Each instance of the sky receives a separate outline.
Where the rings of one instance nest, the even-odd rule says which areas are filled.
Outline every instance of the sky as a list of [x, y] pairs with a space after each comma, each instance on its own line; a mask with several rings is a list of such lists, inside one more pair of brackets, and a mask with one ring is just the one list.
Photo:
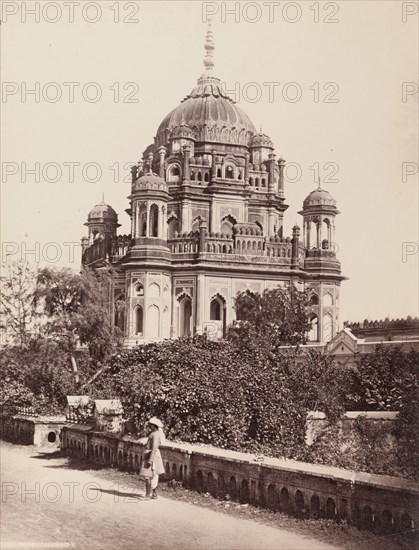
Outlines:
[[290, 235], [293, 224], [303, 225], [299, 210], [306, 195], [320, 184], [334, 196], [341, 214], [336, 218], [336, 243], [343, 273], [349, 280], [342, 282], [340, 319], [353, 321], [418, 316], [418, 16], [415, 2], [370, 1], [312, 2], [202, 2], [193, 0], [188, 2], [39, 2], [3, 2], [1, 31], [2, 110], [1, 135], [1, 220], [2, 262], [23, 257], [33, 263], [80, 269], [80, 238], [87, 233], [84, 224], [90, 209], [104, 198], [119, 213], [120, 233], [129, 233], [128, 200], [130, 189], [129, 166], [140, 158], [141, 152], [152, 142], [161, 121], [191, 91], [202, 72], [207, 16], [212, 15], [215, 49], [215, 72], [233, 99], [274, 142], [277, 156], [287, 159], [285, 194], [289, 207], [285, 215], [285, 235]]

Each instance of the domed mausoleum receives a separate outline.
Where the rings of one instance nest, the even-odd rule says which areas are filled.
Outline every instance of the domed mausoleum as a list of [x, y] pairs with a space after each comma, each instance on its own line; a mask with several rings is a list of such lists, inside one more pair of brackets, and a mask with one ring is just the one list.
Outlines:
[[115, 302], [124, 300], [126, 308], [115, 308], [114, 321], [124, 333], [126, 346], [204, 332], [212, 338], [222, 338], [228, 325], [235, 319], [234, 299], [238, 292], [248, 289], [260, 293], [263, 289], [293, 284], [310, 292], [311, 341], [327, 341], [338, 331], [339, 291], [342, 276], [334, 245], [335, 217], [338, 213], [334, 198], [320, 187], [308, 195], [303, 204], [303, 231], [296, 225], [290, 237], [284, 236], [283, 221], [287, 207], [284, 194], [284, 160], [276, 157], [270, 137], [256, 130], [251, 120], [222, 89], [220, 80], [213, 75], [213, 35], [208, 29], [205, 46], [204, 72], [186, 98], [162, 120], [152, 144], [145, 149], [140, 161], [133, 168], [129, 207], [126, 211], [131, 221], [131, 234], [117, 235], [118, 217], [114, 210], [103, 202], [89, 212], [87, 224], [89, 235], [82, 239], [83, 264], [92, 267], [113, 266], [115, 273], [112, 292]]

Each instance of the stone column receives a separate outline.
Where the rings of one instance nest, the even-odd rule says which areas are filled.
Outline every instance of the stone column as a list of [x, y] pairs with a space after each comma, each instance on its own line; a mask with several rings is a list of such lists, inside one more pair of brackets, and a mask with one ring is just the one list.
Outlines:
[[245, 158], [244, 177], [244, 182], [247, 183], [248, 183], [249, 173], [249, 161], [250, 155], [247, 151], [245, 154]]
[[181, 203], [181, 232], [187, 232], [190, 230], [189, 225], [189, 200], [185, 199], [183, 199]]
[[137, 239], [140, 235], [140, 230], [141, 232], [140, 225], [140, 207], [138, 201], [135, 204], [135, 236]]
[[270, 193], [274, 193], [275, 191], [274, 179], [275, 177], [275, 154], [270, 152], [269, 157], [269, 162], [268, 160], [269, 168], [269, 175], [268, 190]]
[[196, 312], [196, 320], [195, 325], [197, 334], [203, 334], [203, 328], [205, 305], [205, 277], [204, 273], [197, 273], [197, 289]]
[[307, 221], [307, 225], [306, 244], [306, 248], [309, 249], [310, 249], [311, 244], [310, 239], [311, 241], [311, 222], [310, 217]]
[[166, 149], [163, 145], [158, 149], [159, 157], [159, 174], [160, 178], [165, 179], [165, 161]]
[[292, 269], [299, 269], [299, 243], [300, 229], [296, 224], [293, 228], [292, 239], [292, 252], [291, 265]]
[[211, 174], [211, 182], [215, 181], [217, 172], [216, 163], [216, 150], [214, 149], [212, 149], [212, 155]]
[[284, 197], [284, 174], [285, 160], [281, 158], [278, 160], [279, 172], [278, 193], [280, 197]]
[[188, 183], [190, 179], [190, 167], [189, 163], [190, 153], [190, 146], [186, 144], [183, 148], [183, 183]]

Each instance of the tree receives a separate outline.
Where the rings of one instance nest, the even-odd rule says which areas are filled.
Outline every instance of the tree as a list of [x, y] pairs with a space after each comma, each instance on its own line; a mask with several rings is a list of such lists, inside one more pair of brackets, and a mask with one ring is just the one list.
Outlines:
[[305, 343], [310, 326], [306, 310], [308, 302], [306, 293], [299, 291], [292, 285], [290, 288], [283, 288], [267, 289], [261, 294], [247, 290], [238, 294], [235, 301], [235, 307], [237, 319], [230, 328], [228, 336], [231, 340], [246, 341], [253, 341], [256, 346], [267, 345], [271, 348], [284, 345], [296, 345]]
[[56, 269], [44, 268], [38, 272], [35, 302], [42, 304], [48, 318], [44, 332], [47, 337], [54, 339], [69, 356], [74, 376], [74, 380], [77, 386], [80, 380], [76, 356], [76, 351], [82, 344], [87, 347], [91, 361], [99, 368], [110, 356], [119, 342], [118, 337], [112, 327], [110, 306], [111, 276], [110, 271], [85, 269], [79, 274], [75, 273], [68, 269]]
[[36, 271], [25, 261], [21, 260], [16, 262], [8, 262], [2, 265], [1, 269], [2, 273], [0, 279], [1, 284], [0, 291], [0, 329], [2, 333], [3, 343], [23, 347], [27, 346], [30, 339], [36, 335], [39, 327], [40, 311], [33, 299], [36, 288]]

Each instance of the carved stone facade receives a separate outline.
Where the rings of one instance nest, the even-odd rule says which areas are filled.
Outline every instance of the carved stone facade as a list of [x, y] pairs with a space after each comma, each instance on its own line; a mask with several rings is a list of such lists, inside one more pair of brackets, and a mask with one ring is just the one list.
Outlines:
[[235, 316], [234, 301], [237, 292], [247, 289], [259, 292], [280, 285], [293, 285], [311, 292], [310, 314], [313, 326], [312, 340], [325, 341], [337, 333], [340, 283], [343, 279], [334, 244], [336, 203], [329, 193], [319, 187], [306, 198], [303, 205], [303, 233], [301, 241], [299, 227], [295, 226], [290, 237], [284, 237], [283, 222], [286, 208], [284, 193], [284, 159], [276, 160], [271, 139], [263, 133], [258, 133], [250, 120], [222, 90], [220, 80], [212, 74], [213, 39], [209, 29], [206, 42], [205, 71], [190, 94], [160, 124], [154, 142], [146, 149], [137, 165], [132, 167], [132, 181], [129, 207], [126, 211], [131, 218], [131, 235], [117, 235], [118, 216], [111, 207], [103, 203], [94, 207], [86, 224], [90, 235], [82, 240], [83, 264], [91, 267], [114, 266], [116, 273], [113, 290], [115, 323], [124, 331], [127, 346], [197, 333], [207, 333], [213, 338], [222, 338]]

